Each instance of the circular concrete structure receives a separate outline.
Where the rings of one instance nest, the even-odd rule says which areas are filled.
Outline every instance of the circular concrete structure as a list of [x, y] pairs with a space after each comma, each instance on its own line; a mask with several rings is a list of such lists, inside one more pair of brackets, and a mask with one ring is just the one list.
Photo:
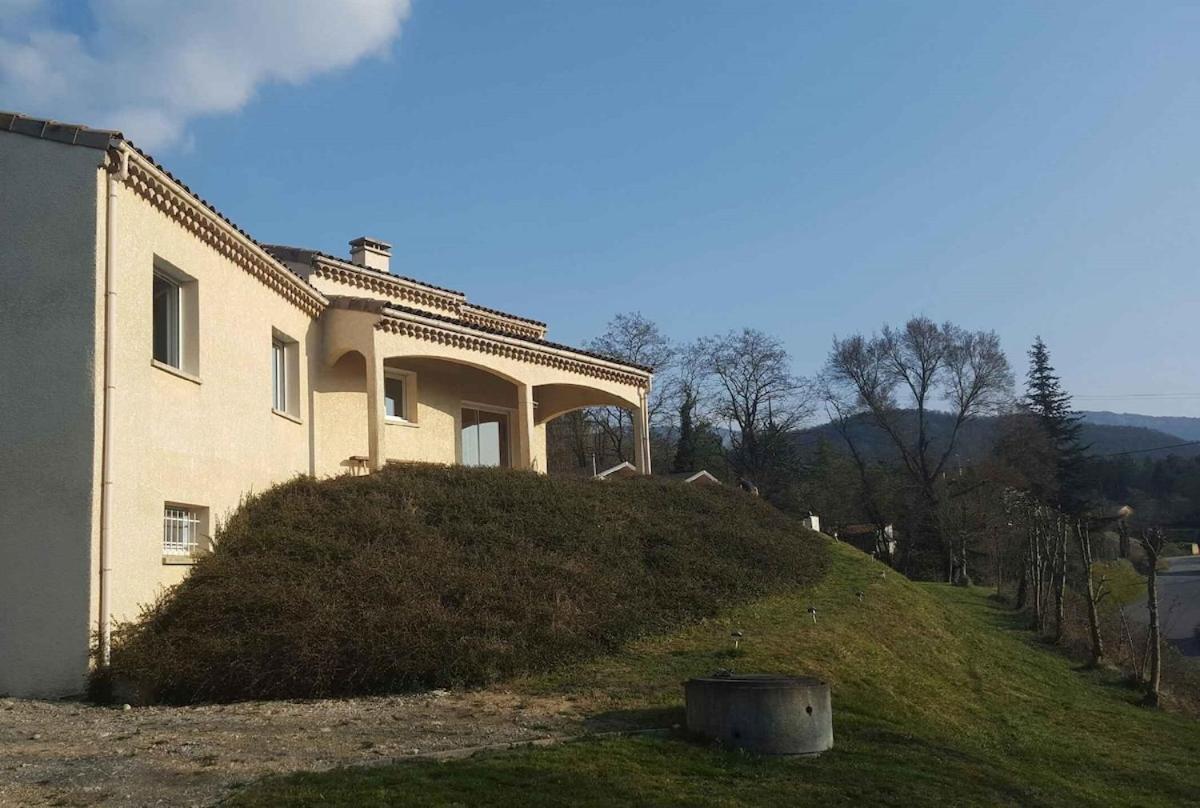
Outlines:
[[780, 755], [814, 755], [832, 749], [833, 743], [831, 697], [828, 684], [815, 678], [747, 674], [696, 678], [687, 681], [685, 687], [687, 728], [691, 732], [732, 747], [763, 754]]

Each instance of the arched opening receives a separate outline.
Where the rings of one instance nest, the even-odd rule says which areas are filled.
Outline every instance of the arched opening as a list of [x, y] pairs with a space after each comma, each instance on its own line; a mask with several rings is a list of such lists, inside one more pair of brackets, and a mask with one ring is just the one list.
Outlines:
[[622, 463], [628, 463], [646, 473], [648, 469], [643, 460], [644, 414], [636, 402], [606, 391], [573, 384], [551, 384], [534, 388], [538, 404], [536, 416], [537, 422], [545, 431], [547, 471], [555, 475], [590, 477]]
[[475, 364], [427, 356], [391, 356], [383, 359], [383, 380], [384, 420], [382, 446], [385, 459], [410, 460], [479, 466], [522, 467], [520, 407], [517, 382], [503, 375]]

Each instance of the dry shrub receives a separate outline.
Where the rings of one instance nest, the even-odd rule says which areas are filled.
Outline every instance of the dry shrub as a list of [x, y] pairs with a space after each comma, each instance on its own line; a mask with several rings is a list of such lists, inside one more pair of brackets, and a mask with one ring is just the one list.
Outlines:
[[599, 483], [502, 470], [395, 464], [371, 476], [316, 480], [301, 477], [247, 500], [219, 532], [215, 552], [197, 563], [189, 577], [115, 634], [111, 669], [97, 675], [97, 693], [110, 678], [136, 685], [152, 699], [176, 703], [370, 694], [440, 686], [476, 685], [609, 652], [632, 638], [712, 615], [728, 604], [815, 582], [829, 564], [824, 540], [760, 500], [731, 489], [702, 488], [649, 479]]

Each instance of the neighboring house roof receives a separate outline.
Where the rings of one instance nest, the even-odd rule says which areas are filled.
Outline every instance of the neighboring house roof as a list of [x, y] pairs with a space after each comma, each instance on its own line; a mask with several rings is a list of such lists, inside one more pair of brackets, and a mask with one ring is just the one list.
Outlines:
[[616, 479], [639, 476], [637, 469], [628, 460], [596, 474], [593, 479], [601, 480]]
[[684, 472], [672, 473], [668, 476], [672, 479], [687, 483], [710, 484], [722, 485], [721, 481], [706, 470], [701, 470], [693, 472]]

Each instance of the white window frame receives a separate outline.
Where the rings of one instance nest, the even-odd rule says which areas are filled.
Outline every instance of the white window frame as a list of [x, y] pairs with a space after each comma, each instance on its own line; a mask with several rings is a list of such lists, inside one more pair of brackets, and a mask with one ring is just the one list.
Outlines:
[[461, 444], [462, 426], [461, 415], [463, 410], [468, 409], [496, 414], [505, 415], [506, 455], [507, 464], [502, 463], [500, 468], [515, 468], [513, 455], [514, 449], [513, 440], [514, 419], [518, 409], [496, 405], [464, 400], [460, 402], [459, 412], [456, 418], [458, 451], [458, 465], [464, 465], [464, 448]]
[[271, 377], [271, 412], [298, 423], [301, 419], [300, 407], [302, 396], [300, 385], [300, 358], [298, 341], [274, 327], [271, 331], [271, 357], [268, 371]]
[[290, 397], [288, 387], [289, 382], [288, 361], [288, 346], [279, 336], [273, 336], [271, 345], [272, 367], [272, 406], [275, 411], [285, 413], [289, 412]]
[[[156, 309], [152, 309], [152, 356], [154, 360], [177, 369], [182, 369], [183, 350], [182, 305], [183, 292], [181, 283], [175, 278], [159, 269], [154, 269], [153, 282], [165, 284], [170, 291], [171, 299], [169, 303], [170, 318], [166, 326], [168, 333], [166, 337], [166, 358], [161, 358], [156, 355], [158, 339]], [[157, 298], [152, 303], [153, 308], [157, 306]]]
[[417, 374], [411, 371], [388, 367], [384, 367], [384, 378], [402, 382], [402, 396], [399, 409], [400, 415], [386, 415], [386, 408], [387, 396], [385, 380], [384, 398], [384, 417], [386, 422], [395, 424], [416, 425], [417, 421]]
[[185, 559], [193, 557], [208, 549], [207, 524], [207, 508], [173, 502], [165, 502], [163, 507], [161, 544], [162, 554], [165, 559]]
[[173, 291], [170, 343], [166, 359], [159, 359], [155, 354], [155, 320], [152, 295], [151, 318], [151, 362], [153, 366], [194, 382], [199, 383], [200, 358], [199, 353], [199, 298], [198, 281], [156, 255], [153, 265], [152, 277], [169, 285]]

